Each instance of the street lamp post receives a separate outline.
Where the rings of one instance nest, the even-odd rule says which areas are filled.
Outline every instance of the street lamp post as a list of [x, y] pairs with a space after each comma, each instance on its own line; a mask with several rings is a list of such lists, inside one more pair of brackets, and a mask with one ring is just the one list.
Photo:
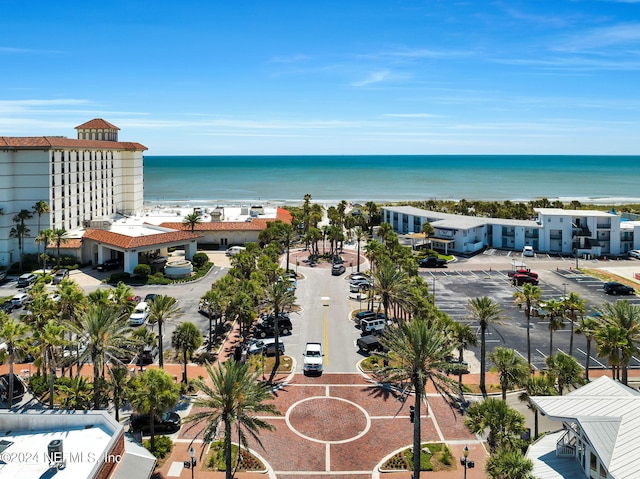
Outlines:
[[465, 446], [463, 450], [463, 456], [462, 460], [464, 467], [464, 479], [468, 478], [467, 477], [467, 466], [469, 453], [469, 449], [468, 446]]
[[183, 466], [184, 464], [184, 468], [191, 469], [191, 478], [194, 479], [195, 469], [197, 462], [195, 458], [196, 454], [195, 450], [192, 445], [188, 450], [190, 458], [190, 461], [184, 461]]

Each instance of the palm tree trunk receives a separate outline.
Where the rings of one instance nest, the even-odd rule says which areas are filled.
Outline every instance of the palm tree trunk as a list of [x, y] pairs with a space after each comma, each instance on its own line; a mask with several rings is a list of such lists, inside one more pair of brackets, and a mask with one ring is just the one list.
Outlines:
[[486, 383], [485, 385], [486, 377], [485, 369], [486, 361], [486, 347], [485, 340], [486, 326], [481, 325], [481, 354], [480, 352], [481, 359], [480, 382], [480, 389], [482, 394], [485, 399], [487, 395], [486, 390]]
[[9, 369], [8, 388], [7, 405], [8, 405], [7, 409], [10, 410], [13, 404], [14, 388], [14, 372], [13, 355], [11, 352], [9, 355]]
[[183, 381], [186, 386], [187, 382], [187, 350], [185, 349], [184, 348], [183, 353], [184, 368], [183, 371]]
[[539, 419], [538, 412], [537, 408], [535, 408], [534, 413], [534, 438], [535, 440], [538, 436], [539, 430]]
[[50, 409], [54, 409], [54, 404], [55, 382], [55, 368], [51, 361], [48, 363], [50, 364], [49, 393], [50, 397], [49, 404]]
[[573, 352], [574, 332], [574, 320], [573, 315], [572, 313], [570, 320], [571, 323], [570, 336], [569, 354], [571, 357]]
[[224, 424], [225, 429], [224, 446], [225, 468], [226, 469], [225, 474], [225, 479], [233, 479], [232, 462], [232, 453], [231, 422], [225, 419]]
[[152, 407], [149, 412], [150, 428], [150, 448], [151, 452], [155, 452], [155, 430], [154, 426], [155, 412], [156, 412], [155, 407]]
[[100, 409], [99, 385], [100, 381], [99, 379], [100, 377], [97, 361], [95, 360], [98, 358], [93, 358], [93, 377], [94, 385], [93, 383], [94, 395], [94, 409], [96, 410]]
[[530, 325], [531, 307], [531, 303], [528, 299], [526, 303], [527, 310], [525, 314], [526, 314], [527, 324], [527, 359], [529, 367], [530, 369], [531, 367], [531, 353], [530, 330]]
[[554, 330], [550, 329], [550, 345], [549, 356], [552, 356], [553, 354], [553, 331]]
[[[274, 331], [275, 353], [275, 359], [274, 366], [271, 372], [268, 382], [272, 384], [275, 377], [280, 364], [280, 359], [279, 336], [279, 327], [278, 323], [279, 313], [279, 308], [275, 307], [274, 310]], [[263, 349], [263, 355], [265, 352]]]
[[585, 363], [585, 377], [587, 382], [589, 382], [589, 377], [590, 357], [590, 350], [591, 342], [590, 338], [587, 338], [586, 345], [587, 353]]
[[413, 479], [420, 479], [421, 436], [421, 423], [420, 419], [421, 411], [422, 385], [419, 377], [414, 378], [414, 407], [413, 442]]
[[163, 360], [163, 340], [162, 325], [163, 321], [159, 319], [158, 324], [158, 335], [159, 357], [159, 366], [162, 370], [164, 365]]

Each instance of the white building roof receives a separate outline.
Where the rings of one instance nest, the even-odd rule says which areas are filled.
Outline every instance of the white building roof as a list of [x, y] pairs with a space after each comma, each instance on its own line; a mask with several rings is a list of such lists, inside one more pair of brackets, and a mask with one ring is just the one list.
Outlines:
[[538, 408], [550, 418], [568, 423], [577, 423], [581, 428], [612, 477], [619, 479], [640, 477], [640, 462], [635, 458], [638, 441], [640, 443], [640, 393], [604, 376], [564, 396], [537, 396], [531, 398]]
[[470, 216], [431, 211], [411, 206], [383, 206], [382, 209], [403, 214], [426, 218], [435, 227], [448, 228], [465, 230], [491, 224], [495, 224], [507, 226], [521, 226], [529, 228], [541, 228], [541, 225], [532, 220], [523, 220], [511, 219], [493, 218], [478, 216]]
[[588, 210], [584, 209], [578, 210], [573, 210], [557, 208], [533, 208], [537, 213], [549, 216], [572, 216], [587, 217], [585, 216], [594, 217], [617, 217], [617, 215], [612, 213], [607, 212], [598, 210]]

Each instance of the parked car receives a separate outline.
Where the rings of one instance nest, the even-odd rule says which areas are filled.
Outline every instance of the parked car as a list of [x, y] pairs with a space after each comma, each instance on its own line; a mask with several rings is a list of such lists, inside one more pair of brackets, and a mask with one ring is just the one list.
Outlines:
[[350, 279], [350, 292], [366, 291], [371, 288], [372, 284], [368, 278], [362, 277], [360, 278]]
[[7, 278], [7, 272], [4, 270], [0, 270], [0, 283], [6, 280]]
[[[255, 340], [250, 343], [248, 350], [248, 354], [256, 354], [275, 355], [276, 347], [275, 338], [268, 338], [266, 339]], [[277, 345], [280, 352], [280, 354], [284, 354], [285, 350], [284, 344], [281, 342], [279, 340]]]
[[[13, 398], [12, 402], [14, 403], [21, 401], [24, 395], [26, 390], [25, 385], [18, 375], [14, 374], [13, 377]], [[0, 401], [7, 402], [8, 398], [9, 382], [10, 374], [5, 374], [0, 376]]]
[[523, 256], [528, 257], [533, 257], [536, 255], [532, 246], [524, 246], [522, 253]]
[[[160, 416], [154, 416], [154, 433], [172, 433], [178, 431], [180, 428], [181, 423], [180, 416], [174, 412], [166, 412]], [[130, 423], [132, 431], [139, 431], [145, 434], [150, 433], [150, 417], [147, 413], [140, 415], [132, 415], [130, 419]]]
[[608, 282], [603, 285], [604, 293], [612, 295], [631, 295], [635, 293], [635, 289], [631, 287], [617, 282]]
[[534, 272], [529, 269], [522, 268], [514, 271], [510, 271], [508, 274], [509, 277], [513, 278], [514, 275], [525, 275], [538, 279], [538, 274]]
[[97, 270], [102, 272], [103, 271], [109, 271], [118, 269], [122, 268], [122, 263], [117, 259], [110, 259], [97, 266]]
[[1, 304], [0, 305], [0, 311], [2, 311], [8, 314], [12, 312], [17, 307], [12, 300], [6, 300]]
[[417, 264], [421, 267], [433, 268], [438, 267], [447, 267], [447, 262], [445, 259], [433, 256], [430, 256], [420, 259]]
[[360, 337], [356, 340], [356, 344], [361, 351], [368, 352], [377, 352], [375, 351], [385, 352], [385, 349], [382, 345], [379, 338], [374, 335], [369, 335]]
[[132, 313], [129, 318], [129, 324], [134, 326], [138, 326], [143, 325], [146, 321], [150, 313], [150, 309], [148, 304], [143, 301], [137, 305]]
[[57, 270], [53, 277], [53, 284], [60, 284], [63, 280], [68, 278], [69, 276], [69, 270], [64, 268], [62, 269]]
[[25, 273], [18, 278], [17, 282], [17, 286], [20, 288], [25, 288], [30, 286], [36, 282], [37, 280], [37, 275], [36, 275], [32, 273]]
[[630, 250], [628, 253], [628, 257], [633, 258], [640, 259], [640, 250]]
[[339, 276], [343, 274], [346, 270], [345, 266], [341, 264], [332, 264], [331, 274], [335, 276]]
[[15, 305], [15, 309], [19, 308], [23, 306], [27, 303], [29, 302], [30, 298], [29, 294], [25, 293], [19, 293], [15, 295], [14, 295], [11, 301]]
[[150, 346], [148, 345], [144, 347], [142, 352], [137, 359], [137, 365], [148, 365], [154, 363], [155, 360], [159, 352], [158, 346]]
[[322, 345], [320, 342], [307, 342], [305, 347], [303, 365], [303, 374], [314, 373], [322, 374], [323, 367], [324, 355]]
[[537, 285], [539, 282], [538, 278], [536, 277], [531, 276], [527, 274], [521, 274], [517, 273], [512, 276], [512, 280], [515, 285], [520, 286], [527, 283], [535, 285]]
[[362, 321], [366, 320], [377, 319], [387, 320], [386, 315], [382, 312], [367, 311], [365, 312], [357, 313], [354, 318], [356, 326], [360, 326]]
[[148, 303], [149, 303], [155, 300], [155, 298], [159, 295], [154, 293], [150, 293], [146, 295], [145, 294], [144, 301]]
[[[274, 321], [273, 316], [269, 316], [254, 326], [254, 334], [256, 337], [263, 338], [273, 336], [274, 330]], [[278, 328], [279, 334], [286, 335], [290, 334], [293, 328], [290, 318], [284, 315], [280, 315], [278, 322]]]

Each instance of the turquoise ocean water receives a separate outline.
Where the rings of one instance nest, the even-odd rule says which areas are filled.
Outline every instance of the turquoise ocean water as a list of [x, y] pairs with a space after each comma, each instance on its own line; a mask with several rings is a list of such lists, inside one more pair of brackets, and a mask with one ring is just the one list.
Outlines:
[[605, 203], [640, 202], [640, 156], [455, 156], [146, 156], [144, 166], [145, 203], [154, 204], [242, 203], [249, 202], [299, 203], [308, 192], [314, 201], [332, 203], [345, 199], [352, 202], [443, 199], [492, 200], [525, 200], [543, 198]]

